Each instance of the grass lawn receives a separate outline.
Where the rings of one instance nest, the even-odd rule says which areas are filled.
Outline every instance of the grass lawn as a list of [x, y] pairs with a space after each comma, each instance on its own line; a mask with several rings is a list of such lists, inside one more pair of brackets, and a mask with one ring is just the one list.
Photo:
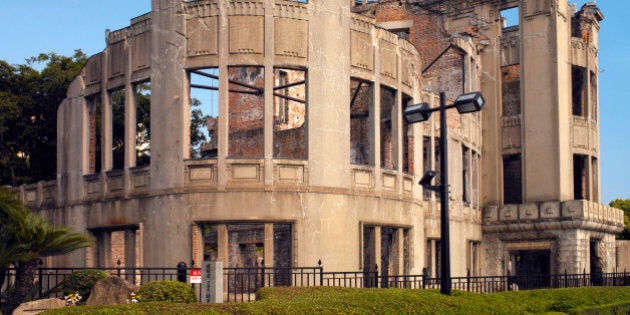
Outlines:
[[577, 314], [627, 314], [630, 310], [630, 287], [604, 287], [572, 289], [537, 290], [488, 294], [480, 294], [456, 291], [450, 296], [443, 296], [436, 290], [388, 289], [357, 289], [330, 287], [314, 287], [306, 288], [286, 287], [262, 288], [257, 295], [257, 301], [248, 303], [196, 304], [180, 304], [161, 302], [153, 302], [103, 307], [78, 306], [48, 311], [42, 314], [173, 314], [181, 315], [188, 314], [298, 314], [304, 315], [317, 313], [332, 314], [389, 314], [394, 313], [433, 314], [560, 314], [564, 313]]

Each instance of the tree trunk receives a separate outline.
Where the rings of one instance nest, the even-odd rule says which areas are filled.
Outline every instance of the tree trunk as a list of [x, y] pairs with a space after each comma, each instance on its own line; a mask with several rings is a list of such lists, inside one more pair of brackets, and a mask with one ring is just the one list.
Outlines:
[[38, 262], [38, 258], [18, 263], [15, 269], [16, 273], [14, 287], [10, 292], [1, 308], [3, 315], [10, 315], [24, 300], [33, 287]]

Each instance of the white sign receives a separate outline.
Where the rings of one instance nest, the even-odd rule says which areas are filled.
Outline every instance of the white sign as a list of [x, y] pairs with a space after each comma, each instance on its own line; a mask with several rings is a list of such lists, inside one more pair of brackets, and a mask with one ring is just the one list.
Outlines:
[[193, 284], [198, 284], [202, 283], [202, 274], [201, 269], [191, 269], [190, 272], [190, 283]]

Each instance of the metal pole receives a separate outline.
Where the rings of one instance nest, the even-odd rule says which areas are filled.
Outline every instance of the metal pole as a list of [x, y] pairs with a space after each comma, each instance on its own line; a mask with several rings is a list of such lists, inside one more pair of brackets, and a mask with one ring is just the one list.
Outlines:
[[441, 221], [441, 244], [442, 248], [441, 255], [442, 264], [441, 271], [441, 293], [447, 295], [451, 294], [450, 252], [449, 211], [448, 193], [449, 189], [448, 178], [448, 148], [446, 110], [446, 97], [445, 92], [440, 92], [440, 144], [441, 148], [440, 163], [441, 183], [440, 187]]

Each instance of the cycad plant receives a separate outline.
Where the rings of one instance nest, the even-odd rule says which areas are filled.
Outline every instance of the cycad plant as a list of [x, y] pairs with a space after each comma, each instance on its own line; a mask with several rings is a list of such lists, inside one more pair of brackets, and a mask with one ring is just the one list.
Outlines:
[[2, 304], [0, 308], [3, 314], [10, 314], [26, 297], [33, 287], [38, 262], [40, 258], [49, 256], [65, 254], [90, 245], [90, 240], [82, 234], [71, 231], [64, 227], [51, 226], [47, 221], [38, 215], [30, 212], [24, 204], [15, 198], [15, 194], [7, 188], [0, 188], [0, 283], [4, 283], [6, 271], [12, 264], [15, 268], [16, 277], [13, 285], [2, 292]]

